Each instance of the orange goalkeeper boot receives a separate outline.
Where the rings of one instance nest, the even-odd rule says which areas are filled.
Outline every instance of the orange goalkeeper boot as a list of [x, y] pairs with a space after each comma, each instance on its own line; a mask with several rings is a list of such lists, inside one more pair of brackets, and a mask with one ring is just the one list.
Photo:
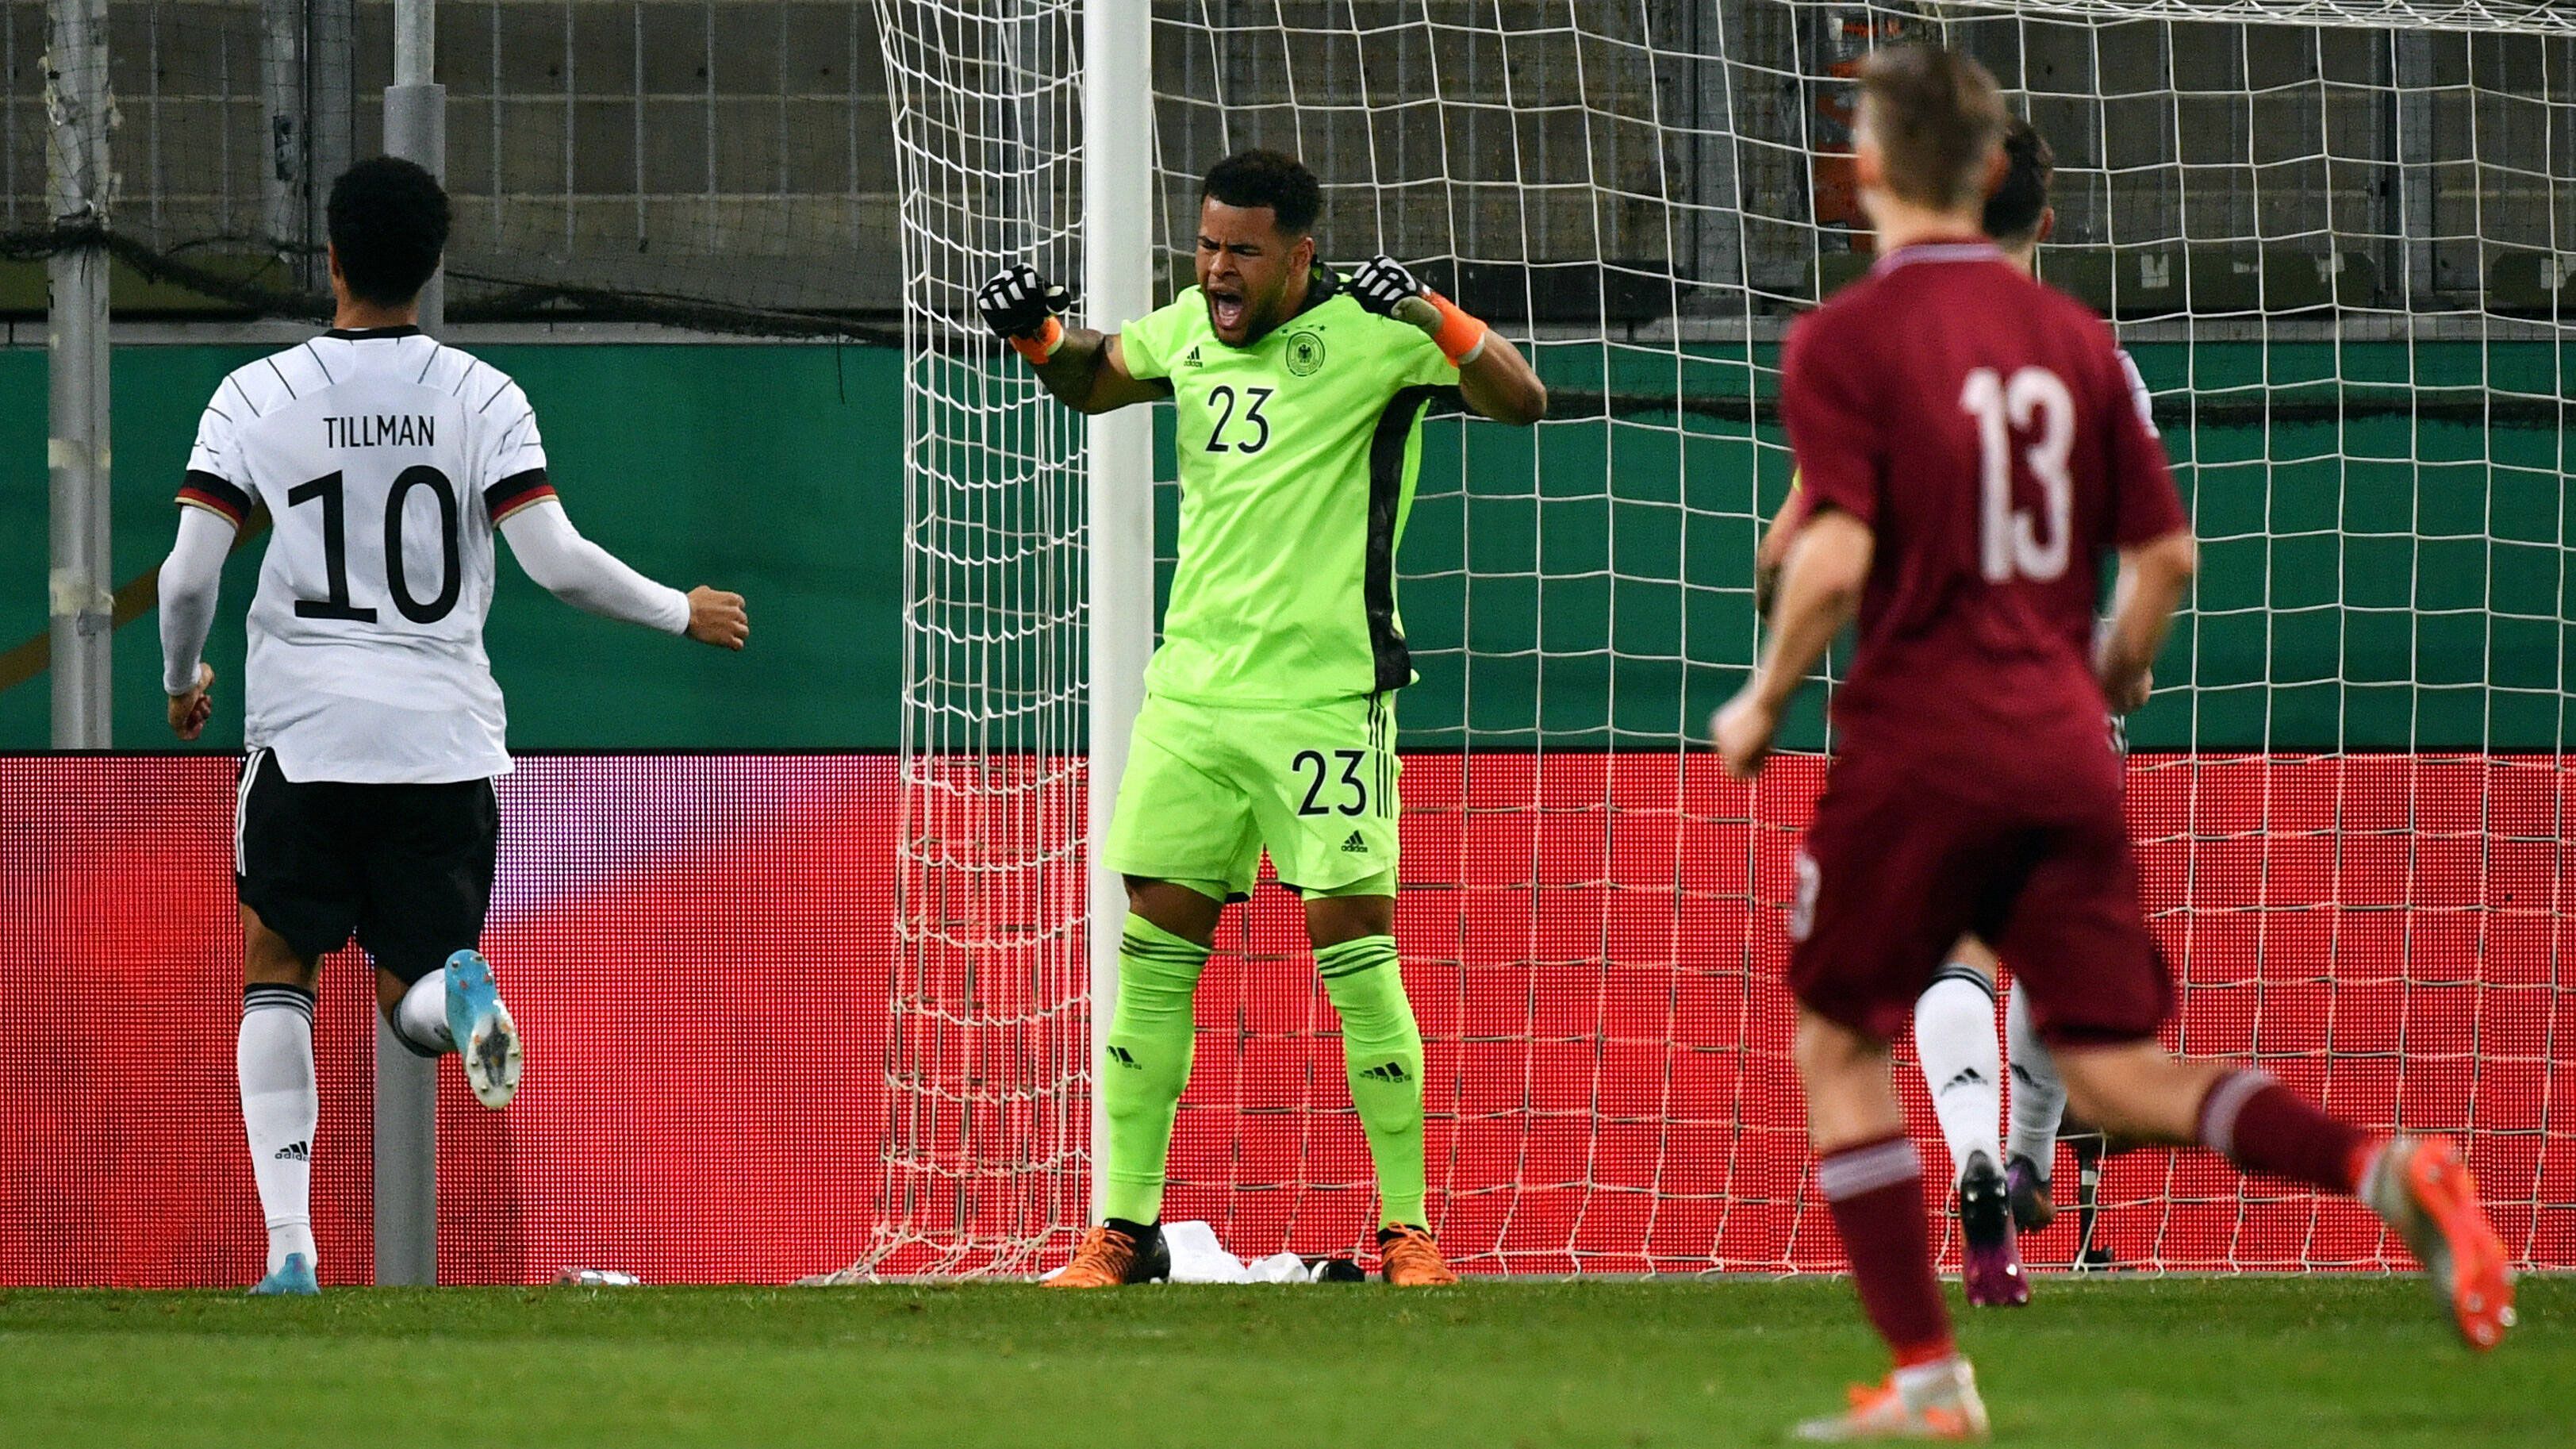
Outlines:
[[1447, 1265], [1432, 1235], [1424, 1228], [1402, 1224], [1380, 1228], [1378, 1238], [1384, 1280], [1392, 1286], [1443, 1286], [1458, 1283], [1458, 1277]]
[[2387, 1143], [2363, 1187], [2362, 1200], [2397, 1232], [2428, 1273], [2470, 1347], [2482, 1351], [2494, 1348], [2515, 1321], [2513, 1276], [2503, 1244], [2479, 1202], [2476, 1184], [2456, 1148], [2447, 1140], [2400, 1137]]
[[1132, 1233], [1105, 1225], [1093, 1225], [1085, 1234], [1065, 1268], [1043, 1282], [1043, 1286], [1056, 1289], [1091, 1289], [1157, 1281], [1169, 1277], [1170, 1253], [1159, 1230], [1150, 1230], [1150, 1240], [1142, 1242]]

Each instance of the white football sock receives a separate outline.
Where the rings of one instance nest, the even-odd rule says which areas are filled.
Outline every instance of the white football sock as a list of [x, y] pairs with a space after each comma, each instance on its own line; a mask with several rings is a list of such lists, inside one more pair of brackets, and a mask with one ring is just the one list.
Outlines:
[[2001, 1048], [1994, 1020], [1993, 986], [1970, 967], [1954, 962], [1941, 968], [1915, 1008], [1915, 1047], [1955, 1171], [1963, 1174], [1972, 1153], [1981, 1151], [2000, 1170]]
[[313, 993], [288, 984], [259, 984], [246, 986], [237, 1049], [237, 1066], [248, 1146], [268, 1234], [268, 1271], [275, 1272], [290, 1253], [301, 1253], [318, 1269], [310, 1216], [310, 1152], [319, 1117], [312, 1037]]
[[2010, 1100], [2009, 1153], [2030, 1158], [2044, 1182], [2050, 1176], [2067, 1094], [2050, 1050], [2037, 1035], [2030, 1016], [2025, 990], [2017, 984], [2008, 996], [2006, 1023], [2013, 1085]]
[[445, 1012], [446, 970], [442, 968], [429, 973], [409, 987], [397, 1006], [393, 1022], [396, 1038], [416, 1054], [433, 1057], [456, 1049]]

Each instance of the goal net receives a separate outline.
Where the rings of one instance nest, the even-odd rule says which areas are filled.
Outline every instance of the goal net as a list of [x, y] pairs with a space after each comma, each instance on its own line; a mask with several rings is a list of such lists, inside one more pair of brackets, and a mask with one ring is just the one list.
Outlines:
[[[449, 323], [618, 323], [753, 336], [890, 339], [901, 286], [890, 267], [857, 264], [896, 252], [878, 42], [865, 0], [455, 0], [437, 8], [433, 73], [445, 90], [445, 181], [454, 209], [443, 271]], [[116, 311], [122, 319], [210, 323], [329, 317], [325, 209], [331, 181], [354, 160], [385, 149], [383, 91], [393, 81], [395, 6], [347, 0], [112, 0], [93, 44], [76, 52], [50, 30], [68, 10], [30, 2], [9, 5], [0, 58], [13, 83], [0, 98], [0, 313], [44, 310], [43, 257], [70, 247], [101, 246], [112, 259]], [[47, 197], [47, 148], [83, 78], [105, 87], [113, 184], [91, 212], [57, 217]], [[105, 76], [75, 76], [63, 67], [104, 56]]]
[[[1833, 1267], [1839, 1252], [1811, 1188], [1781, 980], [1793, 846], [1822, 780], [1822, 690], [1804, 698], [1784, 756], [1755, 788], [1727, 784], [1697, 741], [1756, 650], [1749, 560], [1790, 471], [1774, 407], [1786, 323], [1870, 261], [1847, 164], [1852, 72], [1872, 45], [1938, 37], [1984, 59], [2057, 153], [2056, 224], [2043, 272], [2112, 316], [2146, 377], [2205, 551], [2202, 583], [2131, 737], [2131, 806], [2151, 913], [2182, 985], [2176, 1045], [2256, 1063], [2368, 1124], [2462, 1137], [2518, 1260], [2576, 1262], [2576, 1000], [2567, 977], [2570, 596], [2566, 306], [2576, 302], [2576, 21], [2544, 4], [2134, 0], [1975, 5], [1161, 0], [1152, 22], [1156, 302], [1188, 284], [1198, 175], [1242, 146], [1293, 150], [1325, 181], [1321, 254], [1343, 265], [1390, 251], [1532, 350], [1556, 405], [1528, 432], [1435, 414], [1399, 573], [1420, 684], [1401, 696], [1406, 808], [1398, 936], [1426, 1045], [1433, 1226], [1472, 1272], [1791, 1270]], [[1085, 431], [974, 323], [972, 286], [1009, 261], [1081, 276], [1080, 6], [878, 2], [901, 179], [910, 512], [903, 880], [881, 1225], [855, 1272], [1031, 1272], [1069, 1248], [1088, 1204]], [[1231, 915], [1198, 994], [1198, 1058], [1173, 1145], [1167, 1219], [1206, 1219], [1238, 1254], [1354, 1252], [1376, 1224], [1368, 1161], [1294, 902], [1268, 887]], [[2359, 1210], [2235, 1175], [2199, 1153], [2115, 1157], [2104, 1178], [2099, 1241], [2128, 1262], [2190, 1269], [2382, 1267], [2399, 1252]], [[2040, 1267], [2073, 1257], [2073, 1214], [2024, 1248]], [[1157, 456], [1158, 554], [1168, 578], [1175, 486]], [[1923, 1137], [1932, 1130], [1918, 1081], [1899, 1067]]]

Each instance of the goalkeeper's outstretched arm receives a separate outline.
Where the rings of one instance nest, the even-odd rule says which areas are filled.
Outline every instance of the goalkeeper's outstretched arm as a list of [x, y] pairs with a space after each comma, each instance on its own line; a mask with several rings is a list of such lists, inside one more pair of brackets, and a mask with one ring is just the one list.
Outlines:
[[993, 276], [978, 292], [978, 306], [988, 326], [1027, 360], [1053, 397], [1079, 412], [1097, 414], [1170, 395], [1168, 382], [1136, 378], [1127, 371], [1117, 335], [1063, 325], [1060, 315], [1070, 307], [1073, 297], [1063, 285], [1049, 282], [1031, 266], [1021, 263]]
[[1548, 408], [1547, 391], [1532, 367], [1509, 340], [1488, 330], [1475, 354], [1459, 364], [1460, 390], [1466, 405], [1483, 417], [1518, 426], [1531, 426], [1545, 417]]
[[1460, 392], [1466, 405], [1481, 416], [1522, 427], [1544, 419], [1548, 406], [1547, 391], [1530, 364], [1509, 341], [1423, 283], [1391, 257], [1382, 254], [1364, 263], [1352, 277], [1352, 294], [1365, 310], [1416, 326], [1429, 335], [1458, 370]]
[[1034, 370], [1052, 395], [1073, 409], [1088, 414], [1097, 414], [1171, 395], [1170, 383], [1159, 379], [1137, 379], [1127, 372], [1118, 334], [1079, 328], [1061, 330], [1061, 341], [1045, 360], [1032, 359]]

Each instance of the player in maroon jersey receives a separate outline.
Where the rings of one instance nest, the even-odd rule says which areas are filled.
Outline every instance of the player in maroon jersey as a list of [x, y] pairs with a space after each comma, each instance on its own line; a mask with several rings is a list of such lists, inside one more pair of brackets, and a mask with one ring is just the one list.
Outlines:
[[[1933, 47], [1882, 50], [1862, 70], [1854, 172], [1883, 253], [1874, 270], [1792, 329], [1783, 357], [1782, 409], [1811, 508], [1785, 568], [1768, 655], [1714, 725], [1729, 774], [1749, 779], [1769, 751], [1782, 710], [1845, 621], [1859, 614], [1859, 642], [1834, 709], [1839, 751], [1799, 859], [1790, 984], [1800, 1004], [1795, 1050], [1826, 1196], [1869, 1318], [1894, 1352], [1895, 1371], [1842, 1414], [1800, 1426], [1805, 1439], [1981, 1438], [1986, 1419], [1934, 1276], [1920, 1170], [1891, 1081], [1889, 1045], [1954, 940], [1972, 931], [2016, 963], [2077, 1112], [2122, 1138], [2209, 1146], [2245, 1169], [2364, 1198], [2435, 1274], [2469, 1343], [2490, 1348], [2511, 1322], [2511, 1272], [2458, 1151], [2442, 1140], [2376, 1139], [2255, 1071], [2170, 1057], [2155, 1038], [2174, 1005], [2170, 976], [2142, 916], [2104, 708], [2133, 706], [2197, 560], [2161, 446], [2139, 415], [2105, 324], [2012, 266], [1977, 229], [1984, 195], [2000, 172], [2005, 112], [1991, 76], [1971, 59]], [[2103, 553], [2120, 559], [2110, 624], [2096, 647], [2093, 620]]]
[[[1959, 940], [1914, 1006], [1914, 1052], [1954, 1167], [1965, 1297], [1974, 1306], [2021, 1306], [2030, 1300], [2030, 1283], [2020, 1264], [2016, 1232], [2043, 1229], [2055, 1215], [2049, 1178], [2063, 1116], [2064, 1092], [2053, 1059], [2036, 1036], [2026, 993], [2014, 992], [2005, 1013], [2011, 1083], [2009, 1140], [1997, 1131], [2006, 1058], [1995, 1024], [1997, 957], [1971, 934]], [[2054, 213], [2048, 199], [2055, 164], [2050, 146], [2026, 120], [2012, 119], [2005, 130], [2003, 180], [1984, 201], [1980, 229], [2016, 267], [2036, 275], [2039, 247], [2053, 229]], [[1756, 558], [1756, 609], [1767, 617], [1772, 586], [1807, 507], [1794, 475], [1789, 493], [1760, 541]], [[2152, 416], [2144, 384], [2122, 354], [2141, 416]]]

